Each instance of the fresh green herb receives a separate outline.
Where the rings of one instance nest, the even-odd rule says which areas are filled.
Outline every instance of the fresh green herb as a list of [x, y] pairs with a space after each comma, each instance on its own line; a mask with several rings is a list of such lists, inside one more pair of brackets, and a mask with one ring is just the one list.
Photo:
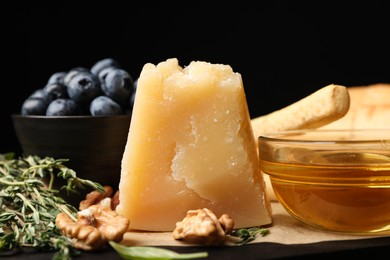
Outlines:
[[0, 254], [26, 247], [34, 248], [41, 251], [51, 252], [55, 252], [53, 259], [71, 259], [72, 255], [81, 253], [73, 247], [71, 239], [61, 234], [55, 224], [55, 218], [59, 212], [64, 212], [74, 219], [76, 218], [77, 209], [68, 203], [58, 195], [59, 191], [53, 188], [55, 177], [63, 178], [67, 184], [63, 187], [68, 193], [73, 192], [78, 192], [77, 188], [84, 188], [89, 187], [100, 192], [104, 192], [103, 186], [97, 183], [77, 177], [75, 171], [66, 167], [63, 163], [67, 161], [63, 159], [56, 160], [49, 157], [41, 158], [37, 156], [27, 156], [16, 159], [14, 159], [12, 154], [4, 154], [0, 156]]
[[259, 227], [250, 227], [252, 228], [246, 228], [236, 229], [230, 234], [233, 236], [242, 239], [236, 243], [240, 245], [248, 243], [254, 240], [260, 235], [264, 237], [265, 235], [269, 234], [269, 230], [265, 228]]
[[114, 249], [123, 259], [134, 260], [144, 260], [148, 259], [159, 260], [187, 259], [203, 258], [208, 257], [208, 252], [184, 253], [179, 253], [169, 250], [161, 248], [156, 247], [144, 246], [127, 246], [123, 245], [110, 241], [109, 243]]

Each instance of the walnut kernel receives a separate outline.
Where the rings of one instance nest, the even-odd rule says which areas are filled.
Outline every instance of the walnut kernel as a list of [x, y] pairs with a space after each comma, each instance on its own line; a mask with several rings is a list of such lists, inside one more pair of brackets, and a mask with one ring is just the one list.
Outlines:
[[185, 218], [180, 222], [176, 222], [176, 227], [173, 232], [173, 235], [176, 240], [181, 240], [193, 243], [200, 243], [208, 245], [218, 245], [225, 241], [226, 236], [232, 232], [234, 225], [234, 221], [226, 214], [222, 215], [219, 220], [214, 213], [210, 210], [206, 208], [202, 209], [194, 210], [189, 210]]

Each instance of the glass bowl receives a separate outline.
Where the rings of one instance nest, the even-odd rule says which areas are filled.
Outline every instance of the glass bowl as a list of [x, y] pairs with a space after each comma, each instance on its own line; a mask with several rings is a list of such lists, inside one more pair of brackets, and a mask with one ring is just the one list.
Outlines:
[[306, 224], [324, 230], [354, 234], [367, 234], [390, 233], [390, 129], [360, 130], [309, 130], [281, 132], [276, 134], [264, 135], [259, 137], [259, 154], [261, 171], [269, 175], [272, 187], [278, 200], [293, 217]]

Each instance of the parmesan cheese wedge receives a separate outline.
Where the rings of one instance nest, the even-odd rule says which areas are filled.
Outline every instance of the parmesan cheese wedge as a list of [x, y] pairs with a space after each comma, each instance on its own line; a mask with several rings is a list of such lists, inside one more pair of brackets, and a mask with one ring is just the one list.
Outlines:
[[120, 201], [116, 211], [129, 219], [131, 229], [153, 231], [173, 231], [177, 221], [182, 221], [189, 209], [209, 208], [218, 216], [227, 213], [235, 222], [235, 228], [258, 226], [272, 223], [270, 202], [266, 195], [263, 177], [260, 171], [256, 142], [253, 133], [241, 75], [233, 71], [229, 65], [216, 64], [200, 61], [193, 61], [186, 67], [182, 68], [175, 57], [155, 65], [145, 64], [139, 77], [127, 143], [123, 155], [121, 176], [119, 185]]

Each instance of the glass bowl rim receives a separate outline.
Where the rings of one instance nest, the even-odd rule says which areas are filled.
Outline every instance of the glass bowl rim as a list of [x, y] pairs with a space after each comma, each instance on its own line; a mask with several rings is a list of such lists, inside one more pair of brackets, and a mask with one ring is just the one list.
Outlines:
[[[258, 138], [258, 142], [276, 142], [295, 143], [310, 144], [308, 143], [325, 144], [336, 143], [340, 144], [345, 143], [362, 143], [385, 142], [390, 141], [390, 128], [369, 128], [365, 129], [311, 129], [291, 130], [262, 134]], [[339, 133], [344, 134], [363, 134], [368, 132], [381, 133], [386, 135], [386, 137], [355, 139], [341, 139], [336, 136], [333, 138], [329, 135]], [[313, 138], [307, 139], [298, 138], [298, 136], [302, 136], [311, 133], [321, 134], [322, 133], [327, 134], [326, 138]], [[288, 138], [288, 136], [293, 136], [292, 138]]]

